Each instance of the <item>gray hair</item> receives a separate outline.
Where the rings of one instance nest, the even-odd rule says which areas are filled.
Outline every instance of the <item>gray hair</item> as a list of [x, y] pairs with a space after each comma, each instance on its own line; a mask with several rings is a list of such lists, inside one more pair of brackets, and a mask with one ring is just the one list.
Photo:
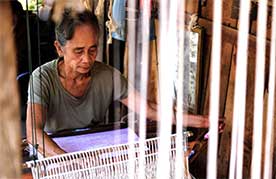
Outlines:
[[65, 9], [62, 16], [61, 20], [56, 24], [55, 30], [56, 40], [63, 46], [66, 44], [67, 40], [71, 40], [73, 37], [74, 32], [76, 27], [84, 24], [89, 25], [96, 30], [98, 37], [99, 35], [99, 26], [97, 18], [93, 13], [87, 10], [85, 10], [82, 12], [73, 11], [72, 9]]

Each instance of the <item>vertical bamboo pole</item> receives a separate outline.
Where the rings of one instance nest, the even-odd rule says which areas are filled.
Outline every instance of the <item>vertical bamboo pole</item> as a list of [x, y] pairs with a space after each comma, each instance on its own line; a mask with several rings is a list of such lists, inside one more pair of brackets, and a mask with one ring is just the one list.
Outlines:
[[9, 5], [8, 1], [0, 3], [0, 21], [3, 25], [0, 29], [0, 160], [0, 178], [20, 178], [20, 128], [19, 121], [20, 117], [19, 110], [19, 100], [17, 88], [16, 75], [15, 49], [14, 46], [12, 30], [12, 16]]

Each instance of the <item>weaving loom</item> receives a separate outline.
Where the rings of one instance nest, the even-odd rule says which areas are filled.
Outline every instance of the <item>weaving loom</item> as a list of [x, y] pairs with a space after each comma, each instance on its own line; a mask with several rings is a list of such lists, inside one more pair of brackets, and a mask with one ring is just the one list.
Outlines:
[[[130, 166], [130, 156], [134, 156], [134, 174], [135, 178], [139, 178], [139, 160], [141, 159], [139, 151], [139, 142], [132, 143], [117, 145], [90, 150], [70, 153], [38, 160], [32, 161], [27, 162], [28, 167], [32, 168], [32, 173], [34, 178], [41, 178], [45, 179], [56, 178], [103, 178], [129, 178]], [[145, 174], [144, 178], [156, 178], [159, 143], [160, 138], [154, 138], [145, 140], [144, 168]], [[170, 162], [170, 178], [174, 178], [175, 172], [176, 150], [176, 135], [171, 135], [170, 156], [169, 154]], [[131, 146], [133, 146], [135, 150], [130, 150]]]
[[[27, 162], [28, 167], [30, 167], [34, 178], [185, 178], [189, 178], [186, 153], [186, 145], [180, 138], [183, 130], [182, 111], [183, 94], [181, 89], [185, 86], [182, 82], [185, 69], [182, 68], [184, 59], [183, 46], [186, 39], [183, 34], [191, 14], [196, 12], [199, 16], [199, 24], [205, 28], [206, 38], [204, 37], [203, 54], [204, 63], [200, 66], [204, 79], [200, 82], [202, 90], [197, 93], [203, 98], [199, 100], [198, 113], [209, 115], [209, 125], [207, 157], [205, 161], [200, 160], [199, 165], [204, 167], [207, 160], [207, 170], [203, 172], [199, 171], [196, 165], [191, 165], [191, 171], [196, 177], [209, 179], [218, 178], [276, 178], [275, 152], [275, 86], [276, 0], [224, 1], [219, 0], [190, 2], [180, 1], [164, 1], [154, 0], [142, 1], [142, 5], [133, 0], [127, 2], [127, 45], [129, 49], [126, 51], [128, 71], [130, 81], [136, 80], [132, 74], [137, 68], [134, 62], [141, 61], [143, 68], [140, 75], [141, 79], [148, 79], [148, 58], [155, 59], [149, 64], [156, 64], [157, 90], [160, 100], [158, 111], [160, 124], [158, 130], [161, 137], [144, 140], [136, 140], [132, 143], [110, 144], [99, 148], [85, 150]], [[15, 145], [19, 138], [17, 120], [17, 90], [15, 79], [15, 51], [12, 43], [19, 44], [13, 37], [14, 23], [8, 5], [4, 4], [0, 8], [1, 13], [0, 17], [3, 27], [0, 31], [0, 44], [3, 48], [0, 53], [2, 83], [1, 88], [1, 131], [1, 149], [0, 178], [20, 178], [18, 145]], [[27, 37], [29, 73], [33, 72], [31, 53], [38, 46], [38, 55], [45, 42], [40, 40], [40, 21], [37, 17], [37, 32], [33, 33], [29, 20], [30, 12], [27, 7], [26, 13]], [[157, 6], [157, 26], [156, 55], [152, 55], [152, 45], [148, 43], [150, 8], [155, 1]], [[145, 106], [141, 103], [141, 116], [139, 120], [141, 128], [139, 135], [143, 137], [146, 131]], [[217, 120], [221, 115], [226, 117], [227, 127], [223, 136], [219, 136]], [[103, 0], [75, 0], [81, 2], [91, 9], [95, 8], [92, 2], [100, 1], [98, 9], [103, 9]], [[148, 91], [147, 80], [141, 80], [142, 96], [152, 95]], [[178, 71], [177, 84], [180, 90], [173, 89], [172, 79], [174, 75], [169, 72]], [[177, 123], [177, 135], [171, 135], [171, 122]], [[171, 91], [177, 92], [176, 106], [172, 106]], [[65, 4], [66, 0], [59, 0], [56, 7], [61, 10]], [[30, 43], [31, 39], [36, 33], [38, 38], [38, 43], [34, 45]], [[137, 44], [137, 34], [142, 34], [142, 43]], [[137, 25], [137, 11], [141, 18], [141, 24]], [[35, 139], [32, 145], [42, 147]], [[31, 113], [33, 124], [35, 121], [35, 113]], [[141, 26], [141, 32], [137, 32], [137, 26]], [[35, 127], [32, 134], [36, 138]], [[184, 177], [177, 176], [182, 174], [184, 168]], [[103, 13], [98, 13], [98, 17], [102, 17]], [[78, 6], [70, 0], [71, 5]], [[180, 158], [179, 153], [186, 156]], [[61, 11], [56, 11], [57, 17]], [[184, 161], [184, 166], [178, 165]], [[173, 116], [176, 120], [171, 121]]]

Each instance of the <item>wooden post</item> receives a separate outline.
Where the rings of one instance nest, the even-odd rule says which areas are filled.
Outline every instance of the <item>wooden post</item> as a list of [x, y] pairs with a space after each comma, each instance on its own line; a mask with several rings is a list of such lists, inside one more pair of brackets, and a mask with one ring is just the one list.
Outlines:
[[0, 20], [1, 24], [0, 33], [0, 160], [0, 178], [20, 178], [20, 139], [20, 127], [19, 123], [20, 119], [18, 89], [16, 79], [16, 61], [15, 63], [16, 54], [13, 41], [12, 16], [9, 5], [9, 1], [5, 1], [0, 3]]

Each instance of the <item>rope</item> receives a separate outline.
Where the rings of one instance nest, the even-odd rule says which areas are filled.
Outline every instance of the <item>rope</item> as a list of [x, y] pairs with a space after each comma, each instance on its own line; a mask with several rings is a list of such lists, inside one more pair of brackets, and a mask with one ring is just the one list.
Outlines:
[[109, 31], [108, 35], [107, 44], [111, 44], [112, 42], [112, 32], [115, 32], [117, 27], [116, 23], [115, 22], [112, 17], [112, 10], [113, 0], [110, 0], [110, 3], [108, 13], [108, 19], [109, 19], [106, 23], [107, 29], [108, 27], [108, 33]]
[[94, 8], [94, 3], [93, 2], [95, 1], [81, 0], [82, 4], [86, 7], [85, 8], [92, 11]]
[[104, 0], [99, 0], [97, 6], [95, 10], [95, 14], [96, 16], [100, 16], [104, 14]]
[[198, 23], [198, 14], [193, 14], [191, 17], [191, 19], [189, 23], [188, 30], [190, 31], [199, 26]]

